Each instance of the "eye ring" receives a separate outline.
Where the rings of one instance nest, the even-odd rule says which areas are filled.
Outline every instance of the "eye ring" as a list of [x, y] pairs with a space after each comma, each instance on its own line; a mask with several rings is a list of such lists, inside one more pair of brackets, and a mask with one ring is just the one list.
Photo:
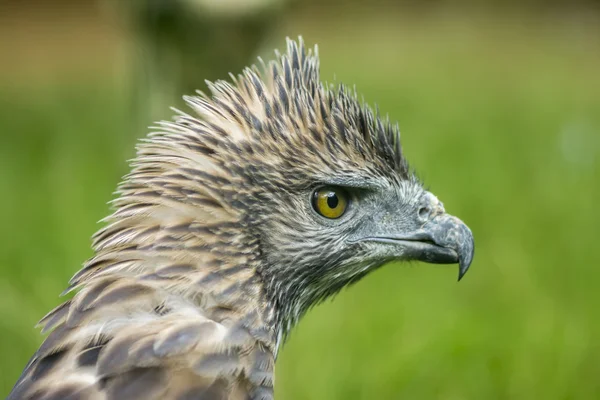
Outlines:
[[336, 219], [341, 217], [346, 212], [349, 201], [349, 197], [347, 191], [341, 187], [325, 186], [315, 190], [312, 196], [312, 205], [314, 210], [320, 215], [329, 219]]

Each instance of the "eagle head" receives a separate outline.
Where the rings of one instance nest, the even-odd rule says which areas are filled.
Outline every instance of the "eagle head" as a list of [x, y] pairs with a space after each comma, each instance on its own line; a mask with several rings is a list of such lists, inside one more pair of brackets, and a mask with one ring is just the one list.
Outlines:
[[[459, 279], [467, 272], [473, 257], [474, 245], [472, 233], [458, 218], [446, 214], [442, 203], [431, 193], [424, 189], [402, 154], [399, 129], [358, 100], [356, 93], [343, 86], [335, 87], [320, 83], [317, 49], [307, 51], [301, 40], [297, 43], [288, 39], [288, 52], [260, 69], [248, 68], [231, 82], [208, 83], [212, 95], [185, 97], [196, 115], [180, 113], [173, 123], [165, 123], [140, 150], [139, 165], [130, 181], [150, 164], [161, 163], [168, 172], [179, 171], [182, 195], [178, 201], [203, 209], [198, 224], [210, 225], [219, 243], [232, 254], [246, 254], [251, 258], [243, 264], [254, 269], [263, 282], [267, 301], [273, 306], [277, 327], [284, 335], [307, 309], [387, 262], [416, 260], [434, 263], [459, 263]], [[146, 187], [163, 174], [143, 174], [142, 181]], [[177, 186], [176, 179], [170, 179], [171, 187]]]

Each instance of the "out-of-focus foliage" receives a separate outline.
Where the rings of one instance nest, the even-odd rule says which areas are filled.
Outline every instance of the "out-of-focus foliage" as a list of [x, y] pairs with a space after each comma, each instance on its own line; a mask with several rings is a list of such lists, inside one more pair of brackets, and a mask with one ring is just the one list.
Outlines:
[[[595, 250], [600, 220], [597, 203], [600, 198], [600, 27], [596, 15], [581, 11], [542, 16], [514, 11], [469, 13], [469, 9], [435, 8], [425, 12], [400, 7], [376, 8], [309, 9], [296, 5], [271, 43], [284, 47], [283, 37], [302, 34], [308, 44], [319, 43], [323, 79], [348, 83], [400, 123], [405, 151], [425, 182], [444, 200], [446, 208], [472, 226], [477, 245], [475, 262], [466, 278], [457, 285], [455, 268], [417, 264], [410, 266], [388, 265], [308, 314], [281, 353], [277, 371], [277, 397], [283, 399], [597, 399], [600, 393], [600, 328], [599, 253]], [[86, 14], [81, 10], [46, 11], [35, 18], [33, 10], [0, 14], [0, 261], [0, 394], [5, 396], [42, 338], [32, 327], [58, 301], [56, 297], [89, 254], [89, 236], [99, 227], [95, 222], [107, 214], [107, 202], [134, 151], [135, 136], [142, 130], [129, 105], [129, 77], [119, 56], [125, 39], [116, 22]]]
[[228, 73], [241, 71], [256, 54], [258, 46], [265, 40], [265, 36], [277, 27], [281, 15], [288, 4], [289, 0], [130, 0], [124, 1], [114, 0], [110, 3], [122, 17], [121, 22], [126, 26], [131, 39], [130, 46], [134, 63], [131, 79], [140, 116], [147, 121], [165, 117], [169, 106], [182, 106], [182, 94], [194, 94], [196, 90], [206, 91], [205, 80], [225, 79]]
[[445, 7], [455, 8], [472, 7], [483, 9], [495, 8], [517, 7], [520, 9], [526, 8], [533, 9], [539, 12], [543, 12], [558, 8], [569, 10], [575, 7], [598, 8], [600, 4], [599, 0], [370, 0], [368, 3], [363, 0], [298, 0], [303, 5], [323, 5], [339, 7], [350, 6], [350, 7], [365, 6], [367, 3], [369, 7], [383, 7], [387, 8], [396, 6], [426, 9]]

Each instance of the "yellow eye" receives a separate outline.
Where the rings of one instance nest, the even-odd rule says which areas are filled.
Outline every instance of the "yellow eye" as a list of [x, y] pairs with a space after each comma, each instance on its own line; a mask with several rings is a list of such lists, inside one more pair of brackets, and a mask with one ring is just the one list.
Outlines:
[[318, 189], [314, 192], [312, 201], [313, 207], [320, 215], [330, 219], [335, 219], [341, 217], [346, 210], [348, 202], [348, 197], [346, 191], [338, 187], [325, 187]]

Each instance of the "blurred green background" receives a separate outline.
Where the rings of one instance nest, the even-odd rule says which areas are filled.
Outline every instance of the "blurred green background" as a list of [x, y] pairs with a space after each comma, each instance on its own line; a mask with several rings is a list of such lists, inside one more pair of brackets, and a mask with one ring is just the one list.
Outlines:
[[[274, 47], [284, 49], [284, 37], [302, 34], [309, 45], [319, 44], [323, 79], [354, 85], [370, 104], [376, 103], [400, 123], [406, 155], [435, 194], [473, 229], [476, 240], [476, 257], [469, 274], [457, 285], [455, 268], [420, 264], [387, 266], [309, 313], [296, 329], [278, 359], [276, 398], [286, 399], [600, 399], [600, 211], [600, 12], [595, 2], [403, 2], [393, 5], [385, 2], [299, 1], [283, 5], [273, 0], [259, 11], [229, 18], [227, 11], [201, 12], [201, 23], [190, 12], [185, 27], [173, 29], [161, 19], [165, 10], [154, 11], [153, 23], [144, 28], [140, 9], [103, 1], [0, 1], [0, 395], [6, 395], [43, 337], [32, 326], [52, 307], [71, 276], [91, 254], [89, 238], [108, 211], [107, 202], [134, 154], [134, 144], [156, 115], [169, 115], [166, 106], [176, 91], [214, 75], [224, 77], [258, 55], [270, 59]], [[196, 47], [206, 55], [188, 62], [180, 59]], [[160, 28], [172, 32], [158, 40], [148, 33]], [[193, 26], [206, 28], [181, 41]]]

